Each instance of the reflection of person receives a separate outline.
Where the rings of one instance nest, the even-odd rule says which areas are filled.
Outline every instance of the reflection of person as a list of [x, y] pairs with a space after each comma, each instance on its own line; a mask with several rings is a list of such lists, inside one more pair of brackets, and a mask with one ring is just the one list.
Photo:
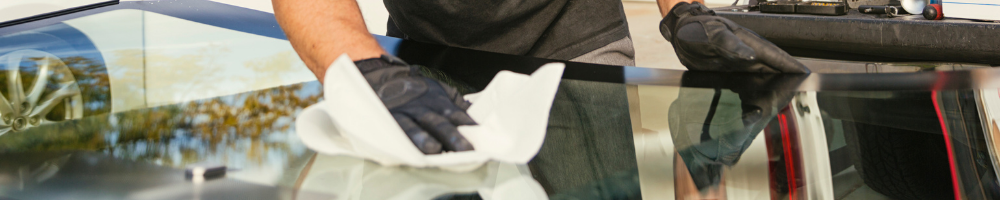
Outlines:
[[793, 97], [795, 88], [807, 76], [799, 75], [741, 75], [731, 76], [690, 72], [683, 75], [682, 85], [691, 86], [689, 81], [706, 82], [715, 82], [714, 88], [681, 88], [677, 100], [672, 103], [668, 115], [668, 122], [675, 149], [675, 179], [678, 199], [687, 198], [725, 198], [723, 167], [735, 165], [754, 139]]
[[477, 198], [462, 198], [466, 196], [485, 197], [481, 199], [510, 200], [527, 200], [546, 199], [537, 182], [532, 179], [525, 166], [506, 163], [488, 162], [482, 166], [467, 172], [453, 172], [439, 169], [427, 168], [419, 169], [380, 165], [355, 158], [336, 156], [315, 155], [303, 168], [295, 184], [299, 197], [317, 192], [334, 195], [339, 199], [448, 199], [479, 199]]
[[[621, 0], [593, 0], [587, 1], [553, 0], [419, 1], [385, 0], [386, 7], [390, 14], [389, 35], [413, 40], [508, 54], [612, 65], [634, 65], [634, 55]], [[354, 0], [273, 0], [277, 19], [300, 57], [321, 82], [327, 66], [343, 53], [352, 58], [407, 135], [421, 151], [427, 154], [474, 149], [457, 131], [456, 126], [475, 124], [464, 112], [468, 106], [451, 86], [424, 77], [404, 62], [387, 54], [367, 31], [357, 4]], [[559, 87], [551, 113], [546, 141], [559, 140], [566, 145], [545, 145], [533, 162], [533, 168], [553, 176], [543, 178], [549, 187], [567, 187], [602, 178], [615, 171], [636, 167], [624, 86], [577, 81], [563, 81]], [[665, 37], [672, 42], [683, 64], [693, 70], [771, 72], [808, 72], [799, 63], [773, 45], [732, 22], [716, 16], [705, 8], [701, 0], [659, 0], [660, 8], [665, 17], [660, 27]], [[589, 163], [601, 163], [600, 167], [585, 167]]]

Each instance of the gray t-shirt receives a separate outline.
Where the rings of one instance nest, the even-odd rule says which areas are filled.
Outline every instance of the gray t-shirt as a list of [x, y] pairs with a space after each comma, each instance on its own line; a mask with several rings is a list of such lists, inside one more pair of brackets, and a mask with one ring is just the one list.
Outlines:
[[[629, 35], [621, 0], [383, 0], [390, 15], [389, 35], [419, 41], [493, 52], [553, 59], [568, 60], [596, 49]], [[397, 28], [403, 35], [394, 34], [392, 29]]]

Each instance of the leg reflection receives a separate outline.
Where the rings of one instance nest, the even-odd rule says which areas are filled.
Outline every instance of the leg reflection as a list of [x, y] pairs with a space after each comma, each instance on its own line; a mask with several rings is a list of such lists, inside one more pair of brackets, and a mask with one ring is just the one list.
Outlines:
[[[675, 194], [675, 198], [679, 200], [687, 200], [691, 199], [700, 200], [704, 199], [720, 200], [726, 199], [725, 179], [721, 179], [718, 183], [701, 189], [700, 191], [695, 183], [693, 178], [684, 161], [679, 154], [675, 151], [674, 160], [674, 172]], [[723, 173], [720, 169], [719, 174]]]

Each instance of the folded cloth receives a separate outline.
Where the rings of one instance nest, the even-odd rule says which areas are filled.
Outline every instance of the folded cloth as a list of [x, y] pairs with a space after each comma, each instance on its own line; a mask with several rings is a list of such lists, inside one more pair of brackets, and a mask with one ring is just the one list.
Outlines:
[[326, 71], [324, 88], [324, 101], [308, 107], [299, 114], [295, 122], [297, 135], [307, 147], [321, 154], [354, 156], [370, 160], [383, 165], [403, 165], [417, 167], [436, 167], [453, 171], [469, 171], [490, 160], [520, 164], [526, 163], [535, 156], [543, 143], [550, 109], [565, 65], [561, 63], [546, 64], [529, 76], [508, 71], [500, 71], [482, 92], [464, 96], [473, 104], [466, 112], [480, 125], [458, 126], [459, 132], [474, 146], [475, 150], [428, 155], [421, 153], [408, 138], [350, 59], [345, 55], [340, 56]]

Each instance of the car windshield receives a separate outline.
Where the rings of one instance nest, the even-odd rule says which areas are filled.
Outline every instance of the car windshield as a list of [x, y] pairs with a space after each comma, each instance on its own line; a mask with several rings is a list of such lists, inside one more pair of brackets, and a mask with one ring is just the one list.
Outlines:
[[[986, 66], [955, 63], [872, 63], [801, 58], [814, 75], [783, 75], [697, 72], [568, 62], [550, 114], [546, 136], [539, 153], [527, 164], [491, 162], [467, 172], [382, 165], [352, 156], [320, 154], [306, 146], [296, 132], [296, 116], [306, 108], [323, 101], [322, 86], [300, 60], [270, 14], [214, 3], [212, 9], [171, 11], [144, 1], [125, 3], [71, 16], [0, 28], [0, 194], [0, 198], [27, 199], [162, 199], [191, 198], [218, 199], [243, 198], [290, 199], [675, 199], [699, 198], [734, 199], [885, 199], [1000, 198], [996, 172], [997, 116], [1000, 111], [1000, 92], [993, 78], [1000, 74]], [[390, 53], [437, 73], [437, 77], [470, 93], [483, 89], [500, 69], [529, 74], [543, 64], [558, 61], [456, 48], [376, 35], [381, 45]], [[204, 180], [185, 176], [185, 170], [208, 165], [226, 167], [224, 177]], [[221, 14], [243, 13], [245, 18], [229, 21]]]

